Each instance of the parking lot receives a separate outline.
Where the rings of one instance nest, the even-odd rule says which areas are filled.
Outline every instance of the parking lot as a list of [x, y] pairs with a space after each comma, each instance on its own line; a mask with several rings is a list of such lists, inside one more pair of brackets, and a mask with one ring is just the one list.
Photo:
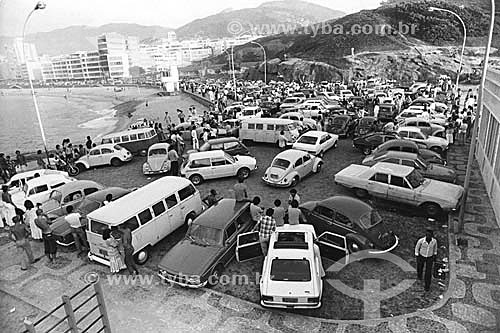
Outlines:
[[[335, 319], [361, 319], [363, 315], [363, 302], [345, 295], [334, 288], [325, 280], [330, 279], [338, 279], [354, 289], [364, 289], [364, 280], [380, 280], [380, 290], [384, 290], [398, 285], [403, 279], [416, 279], [415, 273], [405, 272], [390, 262], [371, 259], [349, 265], [338, 273], [327, 272], [327, 277], [324, 281], [323, 305], [320, 309], [300, 312], [307, 315]], [[400, 237], [400, 245], [392, 252], [416, 268], [414, 246], [419, 237], [423, 236], [427, 227], [433, 228], [440, 247], [439, 258], [447, 257], [447, 229], [442, 226], [446, 223], [444, 219], [431, 221], [414, 209], [410, 209], [378, 200], [369, 202], [378, 208], [387, 226]], [[350, 191], [334, 183], [333, 179], [336, 172], [353, 163], [358, 163], [363, 159], [363, 155], [352, 147], [352, 140], [344, 139], [339, 141], [338, 147], [327, 152], [324, 157], [324, 166], [319, 174], [314, 174], [300, 181], [296, 188], [303, 202], [322, 199], [336, 195], [353, 195]], [[258, 276], [261, 266], [261, 260], [239, 263], [233, 260], [223, 273], [227, 277], [214, 289], [258, 304], [259, 300]], [[278, 148], [271, 145], [253, 145], [248, 148], [257, 160], [258, 169], [246, 180], [250, 198], [257, 195], [261, 197], [263, 207], [271, 207], [274, 200], [279, 198], [283, 202], [287, 201], [289, 189], [274, 188], [265, 185], [261, 178], [272, 159], [279, 152]], [[142, 165], [146, 158], [135, 157], [132, 162], [118, 168], [106, 167], [87, 171], [79, 175], [78, 179], [92, 179], [108, 186], [138, 187], [155, 180], [142, 175]], [[443, 292], [434, 280], [430, 293], [424, 293], [423, 285], [416, 281], [409, 289], [395, 297], [381, 303], [381, 316], [385, 317], [413, 312], [417, 309], [427, 307], [436, 302]], [[182, 238], [185, 230], [181, 229], [160, 242], [153, 248], [152, 255], [146, 266], [155, 272], [158, 263], [165, 253]], [[233, 197], [232, 188], [236, 181], [235, 177], [208, 181], [197, 186], [203, 196], [207, 195], [210, 189], [215, 189], [224, 197]], [[325, 271], [332, 263], [324, 260]]]

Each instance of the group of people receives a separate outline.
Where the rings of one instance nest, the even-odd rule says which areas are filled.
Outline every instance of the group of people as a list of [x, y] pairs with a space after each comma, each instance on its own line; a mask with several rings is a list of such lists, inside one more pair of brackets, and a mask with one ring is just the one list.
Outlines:
[[26, 157], [18, 150], [14, 153], [16, 154], [15, 159], [11, 159], [10, 155], [5, 156], [5, 153], [0, 153], [0, 176], [5, 184], [9, 179], [13, 176], [19, 171], [24, 171], [27, 165]]

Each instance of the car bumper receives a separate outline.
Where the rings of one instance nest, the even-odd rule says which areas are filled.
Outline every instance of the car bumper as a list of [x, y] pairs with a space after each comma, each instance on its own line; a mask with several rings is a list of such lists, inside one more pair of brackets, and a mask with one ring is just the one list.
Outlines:
[[268, 185], [276, 187], [288, 187], [292, 184], [290, 183], [282, 183], [278, 181], [273, 181], [267, 178], [262, 177], [261, 179]]
[[110, 266], [110, 264], [109, 260], [102, 257], [94, 254], [90, 252], [89, 251], [88, 256], [89, 260], [92, 261], [100, 263], [106, 266]]
[[395, 239], [395, 241], [393, 245], [389, 248], [384, 250], [369, 250], [368, 253], [373, 254], [379, 254], [391, 252], [393, 250], [397, 247], [399, 243], [399, 239], [398, 237], [394, 235]]
[[321, 301], [317, 303], [286, 303], [265, 301], [261, 300], [260, 302], [261, 306], [268, 308], [292, 309], [315, 309], [320, 308], [322, 304]]
[[167, 173], [171, 170], [166, 170], [152, 171], [154, 170], [144, 171], [143, 169], [143, 174], [146, 175], [158, 175]]
[[134, 156], [131, 155], [127, 156], [124, 160], [124, 162], [128, 162], [132, 160], [134, 158], [132, 157]]
[[206, 286], [208, 281], [205, 281], [198, 284], [193, 284], [185, 282], [184, 282], [174, 279], [168, 277], [159, 272], [157, 275], [162, 281], [178, 285], [182, 287], [195, 289], [202, 288]]

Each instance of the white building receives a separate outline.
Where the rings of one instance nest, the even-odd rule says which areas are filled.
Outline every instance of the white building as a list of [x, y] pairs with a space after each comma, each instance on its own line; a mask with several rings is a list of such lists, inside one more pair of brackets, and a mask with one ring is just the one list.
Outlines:
[[98, 37], [98, 49], [100, 66], [103, 71], [106, 78], [111, 79], [121, 79], [129, 77], [129, 69], [130, 65], [129, 56], [127, 53], [127, 47], [134, 47], [135, 40], [131, 41], [131, 43], [127, 45], [127, 39], [119, 33], [107, 33]]

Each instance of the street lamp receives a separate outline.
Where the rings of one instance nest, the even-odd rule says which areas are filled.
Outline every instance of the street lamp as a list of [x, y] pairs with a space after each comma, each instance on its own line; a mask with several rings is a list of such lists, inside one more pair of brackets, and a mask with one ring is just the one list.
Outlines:
[[254, 44], [258, 46], [262, 49], [263, 53], [264, 61], [264, 83], [267, 84], [267, 60], [265, 48], [259, 43], [254, 41], [250, 41], [251, 44]]
[[491, 46], [495, 21], [495, 0], [491, 0], [491, 14], [488, 39], [483, 60], [483, 66], [479, 92], [478, 97], [478, 109], [476, 113], [469, 152], [467, 163], [466, 174], [464, 182], [464, 193], [461, 204], [459, 215], [459, 231], [461, 232], [463, 228], [466, 205], [469, 188], [473, 162], [475, 154], [477, 135], [481, 114], [482, 116], [483, 104], [483, 93], [485, 86], [485, 82], [488, 68], [489, 54]]
[[50, 164], [49, 155], [47, 148], [47, 144], [44, 129], [43, 127], [39, 109], [37, 100], [33, 86], [33, 84], [30, 73], [27, 60], [26, 61], [25, 42], [25, 37], [26, 27], [29, 20], [33, 13], [37, 10], [41, 10], [46, 8], [46, 4], [40, 0], [31, 11], [28, 15], [24, 23], [22, 33], [23, 60], [26, 66], [31, 93], [36, 113], [39, 125], [44, 147], [46, 154], [48, 164]]
[[238, 101], [236, 86], [235, 68], [234, 63], [234, 44], [232, 44], [231, 47], [231, 56], [232, 68], [233, 82], [234, 96], [234, 100], [237, 101]]
[[457, 92], [458, 90], [460, 74], [462, 69], [462, 65], [465, 46], [466, 42], [467, 32], [466, 27], [464, 22], [460, 16], [454, 12], [446, 9], [435, 7], [429, 7], [429, 9], [428, 9], [430, 12], [439, 11], [445, 12], [454, 15], [460, 21], [463, 27], [464, 35], [462, 47], [461, 51], [460, 62], [459, 68], [457, 73], [456, 86]]

